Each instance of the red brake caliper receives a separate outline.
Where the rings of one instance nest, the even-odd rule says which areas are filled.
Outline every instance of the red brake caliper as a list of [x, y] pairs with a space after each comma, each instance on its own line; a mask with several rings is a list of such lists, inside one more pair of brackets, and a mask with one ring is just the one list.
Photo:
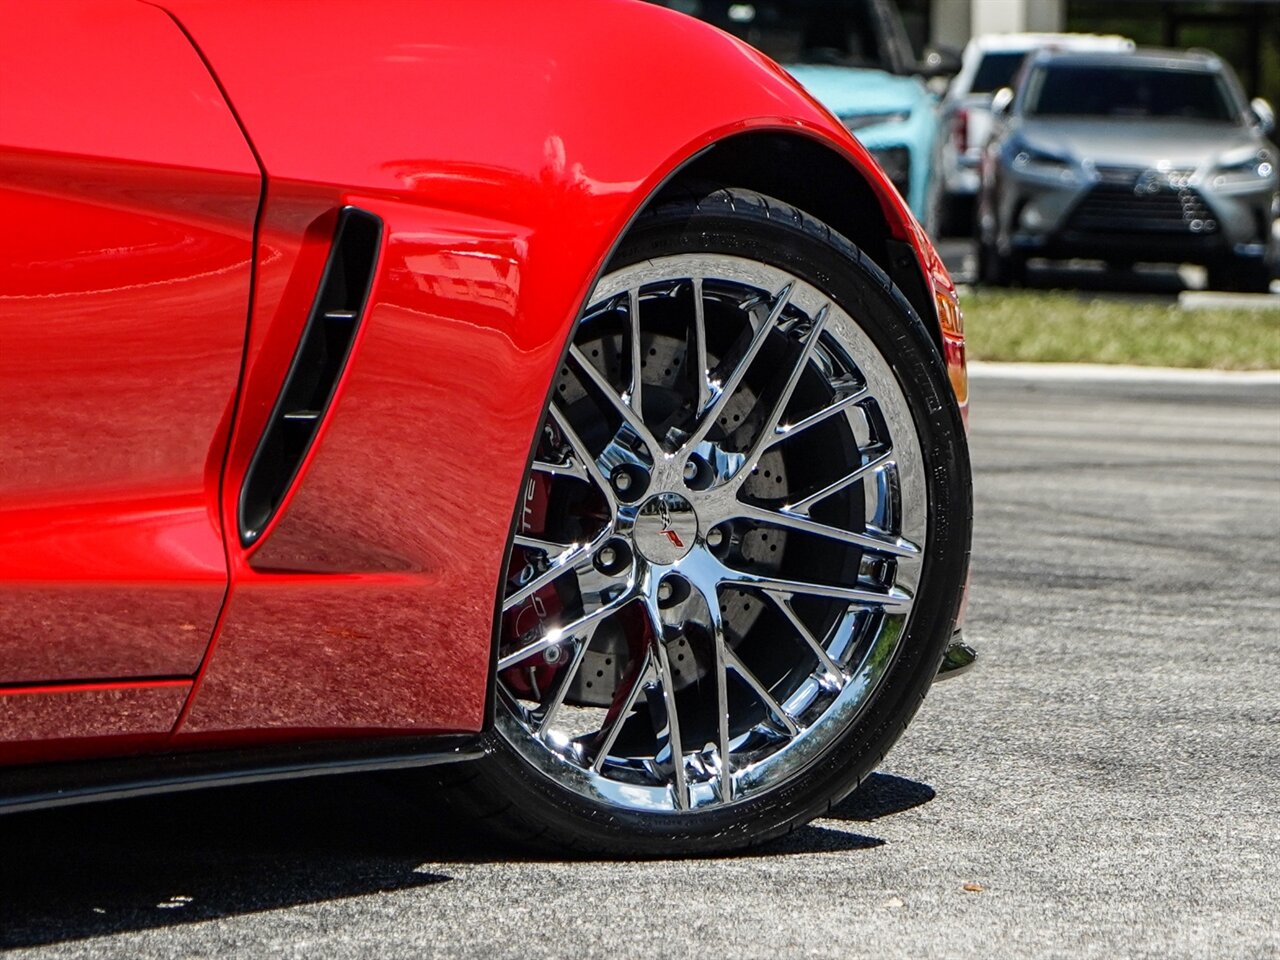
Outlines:
[[[502, 645], [505, 650], [516, 649], [533, 641], [542, 633], [545, 624], [557, 622], [563, 607], [553, 584], [548, 584], [532, 594], [522, 603], [504, 614], [502, 624]], [[509, 689], [518, 696], [540, 699], [550, 687], [564, 663], [548, 664], [542, 655], [533, 655], [525, 662], [509, 668], [502, 673], [502, 679]], [[523, 493], [520, 516], [517, 528], [520, 533], [529, 536], [541, 536], [545, 532], [551, 477], [533, 474], [527, 478]], [[513, 550], [509, 568], [509, 580], [520, 573], [537, 553], [516, 546]]]

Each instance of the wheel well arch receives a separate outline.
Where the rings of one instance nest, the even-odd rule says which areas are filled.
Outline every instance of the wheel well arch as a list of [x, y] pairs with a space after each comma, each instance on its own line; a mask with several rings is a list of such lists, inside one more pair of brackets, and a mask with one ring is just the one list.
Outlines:
[[863, 174], [841, 154], [809, 136], [777, 131], [754, 131], [727, 136], [696, 155], [667, 180], [649, 203], [660, 202], [663, 198], [701, 181], [754, 190], [792, 205], [825, 222], [859, 247], [893, 280], [924, 321], [941, 350], [941, 330], [922, 268], [910, 243], [894, 239], [879, 197]]

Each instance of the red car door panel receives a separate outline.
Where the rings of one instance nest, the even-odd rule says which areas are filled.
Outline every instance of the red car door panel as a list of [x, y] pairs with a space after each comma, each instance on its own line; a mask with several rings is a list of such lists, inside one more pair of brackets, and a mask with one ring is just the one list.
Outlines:
[[0, 764], [17, 764], [141, 752], [164, 745], [193, 684], [185, 679], [126, 683], [61, 685], [0, 690]]
[[[251, 278], [253, 227], [261, 190], [260, 171], [234, 117], [196, 51], [168, 14], [147, 4], [91, 1], [46, 5], [0, 1], [0, 218], [0, 427], [0, 685], [193, 675], [198, 669], [225, 594], [228, 578], [218, 492], [243, 350]], [[23, 731], [0, 722], [0, 740], [23, 739]]]

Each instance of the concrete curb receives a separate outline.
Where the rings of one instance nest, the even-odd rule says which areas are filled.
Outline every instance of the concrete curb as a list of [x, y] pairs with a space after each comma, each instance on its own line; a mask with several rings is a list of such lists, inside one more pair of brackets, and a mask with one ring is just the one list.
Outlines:
[[1208, 291], [1182, 291], [1178, 296], [1178, 307], [1184, 310], [1232, 309], [1255, 310], [1274, 312], [1280, 318], [1280, 293], [1265, 293], [1255, 294], [1227, 293]]

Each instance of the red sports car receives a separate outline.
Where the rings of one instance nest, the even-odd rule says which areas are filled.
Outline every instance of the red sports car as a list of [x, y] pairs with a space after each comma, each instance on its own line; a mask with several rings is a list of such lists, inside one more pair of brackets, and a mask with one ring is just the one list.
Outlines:
[[954, 288], [933, 248], [884, 176], [842, 126], [760, 53], [690, 17], [631, 0], [395, 3], [163, 0], [0, 1], [0, 646], [0, 810], [220, 782], [455, 762], [434, 778], [463, 807], [517, 838], [616, 853], [665, 854], [731, 849], [782, 834], [853, 790], [903, 731], [938, 672], [970, 659], [958, 636], [972, 524], [963, 336]]

